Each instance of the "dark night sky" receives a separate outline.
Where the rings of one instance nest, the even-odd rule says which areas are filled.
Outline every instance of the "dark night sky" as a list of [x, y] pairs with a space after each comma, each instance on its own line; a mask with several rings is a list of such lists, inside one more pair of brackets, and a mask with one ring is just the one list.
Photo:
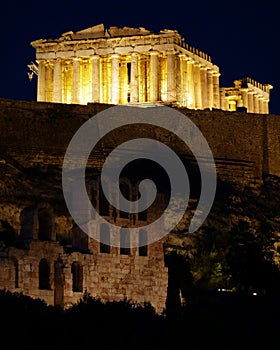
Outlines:
[[270, 113], [280, 114], [280, 82], [279, 13], [277, 1], [219, 1], [172, 1], [166, 2], [126, 1], [45, 1], [14, 1], [10, 0], [1, 4], [0, 11], [1, 45], [1, 54], [0, 97], [24, 100], [36, 100], [36, 78], [30, 82], [27, 74], [28, 70], [27, 65], [31, 60], [35, 60], [35, 50], [31, 47], [30, 42], [40, 38], [57, 38], [62, 33], [70, 30], [77, 31], [103, 22], [107, 28], [112, 25], [121, 26], [145, 27], [153, 31], [158, 31], [162, 29], [177, 29], [189, 44], [210, 55], [213, 63], [219, 66], [221, 74], [220, 81], [220, 86], [233, 86], [233, 80], [248, 76], [262, 83], [268, 83], [274, 86], [271, 92]]

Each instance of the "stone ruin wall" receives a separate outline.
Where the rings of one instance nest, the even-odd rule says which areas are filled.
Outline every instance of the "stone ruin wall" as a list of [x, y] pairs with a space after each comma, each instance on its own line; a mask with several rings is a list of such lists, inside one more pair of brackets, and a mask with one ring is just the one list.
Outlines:
[[[121, 255], [118, 248], [112, 248], [111, 253], [101, 253], [99, 243], [90, 239], [88, 243], [89, 252], [71, 250], [67, 252], [57, 240], [58, 236], [70, 235], [72, 224], [69, 218], [54, 211], [53, 223], [54, 227], [54, 235], [50, 242], [42, 242], [36, 238], [30, 242], [29, 249], [22, 249], [14, 247], [2, 250], [0, 254], [0, 287], [15, 291], [21, 291], [34, 297], [42, 298], [51, 304], [57, 303], [65, 305], [78, 301], [84, 292], [73, 292], [71, 267], [74, 261], [83, 266], [83, 291], [87, 290], [94, 296], [107, 300], [121, 300], [125, 296], [129, 299], [139, 302], [150, 301], [159, 313], [164, 309], [167, 292], [168, 270], [164, 263], [163, 242], [157, 242], [149, 246], [149, 255], [139, 256], [137, 249], [132, 250], [131, 255]], [[182, 109], [181, 111], [198, 126], [207, 140], [215, 158], [219, 177], [236, 183], [248, 184], [261, 179], [263, 172], [280, 176], [280, 141], [279, 137], [280, 119], [275, 115], [267, 115], [245, 114], [241, 112], [207, 111], [197, 111]], [[0, 143], [2, 162], [14, 160], [23, 167], [45, 167], [53, 165], [61, 167], [64, 153], [68, 143], [75, 132], [88, 118], [110, 106], [94, 103], [84, 106], [18, 101], [0, 99], [0, 128], [2, 132]], [[21, 214], [24, 207], [12, 201], [0, 205], [1, 219], [7, 221], [19, 235], [22, 227]], [[48, 260], [50, 268], [50, 290], [40, 290], [38, 284], [39, 274], [39, 261], [44, 258]], [[171, 146], [180, 151], [180, 144], [171, 140]], [[16, 280], [15, 266], [17, 266], [18, 275]], [[64, 271], [60, 275], [54, 271]], [[151, 136], [154, 131], [150, 130]]]

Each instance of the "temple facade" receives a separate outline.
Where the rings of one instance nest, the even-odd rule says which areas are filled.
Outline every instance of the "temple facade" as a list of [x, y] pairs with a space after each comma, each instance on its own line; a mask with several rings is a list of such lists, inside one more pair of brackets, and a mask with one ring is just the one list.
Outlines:
[[103, 23], [77, 32], [71, 31], [64, 33], [57, 39], [40, 39], [30, 43], [36, 50], [36, 72], [38, 76], [37, 89], [37, 101], [73, 104], [101, 103], [112, 104], [162, 103], [167, 104], [175, 104], [192, 109], [220, 109], [232, 111], [236, 110], [240, 107], [245, 107], [247, 112], [267, 114], [271, 85], [258, 83], [248, 78], [235, 81], [235, 87], [220, 88], [220, 74], [219, 67], [212, 63], [210, 56], [188, 45], [180, 34], [175, 30], [164, 29], [158, 33], [154, 33], [144, 28], [132, 28], [128, 27], [120, 28], [114, 26], [106, 29]]

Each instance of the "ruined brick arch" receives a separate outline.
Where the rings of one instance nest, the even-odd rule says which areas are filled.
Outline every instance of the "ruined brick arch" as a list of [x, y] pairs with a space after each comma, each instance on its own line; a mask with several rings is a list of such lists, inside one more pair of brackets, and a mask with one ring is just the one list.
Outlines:
[[[120, 181], [119, 188], [120, 186], [120, 191], [125, 198], [130, 201], [132, 201], [133, 197], [133, 188], [131, 182], [126, 178], [121, 178]], [[120, 211], [119, 216], [120, 214], [120, 218], [129, 219], [129, 213], [122, 211]]]
[[[147, 221], [148, 219], [148, 211], [147, 209], [142, 211], [136, 214], [139, 221]], [[140, 194], [139, 191], [139, 186], [140, 182], [139, 180], [136, 184], [135, 192], [137, 193], [137, 197], [138, 199]], [[145, 191], [144, 187], [143, 189], [142, 187], [142, 191]]]
[[17, 258], [13, 256], [12, 258], [11, 256], [12, 268], [12, 273], [10, 277], [13, 283], [15, 289], [19, 287], [19, 263]]
[[37, 237], [39, 240], [46, 241], [53, 241], [55, 240], [54, 227], [54, 219], [53, 208], [47, 203], [40, 203], [37, 207], [35, 212], [35, 216], [37, 227]]
[[50, 277], [50, 265], [47, 259], [46, 258], [42, 258], [39, 263], [39, 289], [44, 290], [51, 290]]
[[75, 261], [71, 264], [72, 282], [72, 291], [75, 292], [83, 292], [83, 267], [80, 262], [76, 261]]
[[20, 232], [20, 238], [26, 241], [30, 241], [34, 239], [38, 239], [44, 241], [55, 241], [54, 223], [54, 219], [53, 208], [47, 203], [41, 203], [37, 205], [38, 206], [33, 205], [26, 207], [21, 211], [20, 218], [21, 227]]

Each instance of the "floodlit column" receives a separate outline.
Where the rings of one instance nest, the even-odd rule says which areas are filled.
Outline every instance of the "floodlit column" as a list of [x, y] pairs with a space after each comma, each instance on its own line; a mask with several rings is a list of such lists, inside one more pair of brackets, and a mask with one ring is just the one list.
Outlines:
[[254, 99], [253, 97], [254, 105], [254, 113], [259, 113], [259, 96], [256, 94], [254, 94]]
[[205, 67], [201, 67], [200, 69], [201, 87], [201, 92], [202, 104], [202, 108], [207, 108], [208, 106], [208, 99], [207, 82], [207, 68]]
[[248, 92], [248, 107], [247, 112], [252, 113], [254, 112], [254, 105], [253, 96], [253, 92]]
[[243, 105], [248, 111], [248, 90], [246, 89], [242, 89], [241, 92], [243, 104]]
[[194, 68], [194, 62], [192, 59], [188, 59], [187, 62], [187, 107], [191, 109], [194, 109], [195, 107], [195, 92], [194, 85], [194, 71], [193, 66]]
[[111, 88], [112, 104], [119, 104], [119, 92], [120, 88], [119, 79], [119, 56], [118, 54], [114, 54], [111, 56], [112, 60], [112, 83]]
[[92, 102], [100, 102], [100, 59], [99, 55], [94, 55], [90, 58], [92, 58]]
[[195, 108], [198, 109], [202, 109], [202, 102], [201, 85], [200, 68], [200, 64], [195, 62], [194, 65], [194, 80], [195, 98]]
[[61, 60], [57, 58], [54, 64], [53, 83], [53, 102], [61, 103], [62, 101], [62, 73]]
[[[220, 73], [216, 72], [213, 75], [213, 101], [214, 99], [213, 107], [219, 109], [220, 107], [220, 94], [219, 79]], [[221, 109], [223, 109], [222, 106]]]
[[80, 61], [78, 57], [74, 57], [73, 60], [73, 78], [72, 97], [72, 103], [77, 104], [81, 103], [80, 102]]
[[186, 60], [186, 56], [183, 54], [179, 54], [180, 66], [180, 68], [178, 74], [178, 85], [179, 83], [178, 91], [179, 89], [178, 99], [179, 103], [186, 107], [187, 103], [187, 77]]
[[223, 110], [227, 110], [225, 93], [225, 89], [223, 88], [221, 88], [219, 92], [220, 92], [220, 97], [219, 95], [220, 102], [220, 106], [219, 108]]
[[37, 92], [37, 101], [45, 101], [45, 93], [46, 89], [45, 84], [45, 61], [41, 60], [40, 60], [38, 64], [38, 73]]
[[139, 102], [139, 84], [138, 75], [139, 77], [138, 68], [138, 54], [136, 53], [132, 53], [131, 56], [131, 73], [130, 92], [130, 100], [132, 103]]
[[268, 100], [264, 100], [263, 103], [263, 113], [265, 114], [269, 114], [269, 107], [268, 104], [269, 106], [269, 101]]
[[176, 101], [176, 88], [175, 75], [176, 77], [175, 70], [175, 52], [171, 51], [167, 52], [167, 100], [168, 102], [172, 102]]
[[153, 51], [151, 52], [150, 53], [150, 102], [154, 102], [158, 101], [158, 52], [154, 51]]
[[212, 109], [214, 105], [213, 85], [213, 72], [211, 70], [207, 70], [207, 92], [208, 104], [208, 108]]
[[259, 112], [260, 114], [264, 114], [264, 102], [263, 97], [260, 97], [259, 100]]

